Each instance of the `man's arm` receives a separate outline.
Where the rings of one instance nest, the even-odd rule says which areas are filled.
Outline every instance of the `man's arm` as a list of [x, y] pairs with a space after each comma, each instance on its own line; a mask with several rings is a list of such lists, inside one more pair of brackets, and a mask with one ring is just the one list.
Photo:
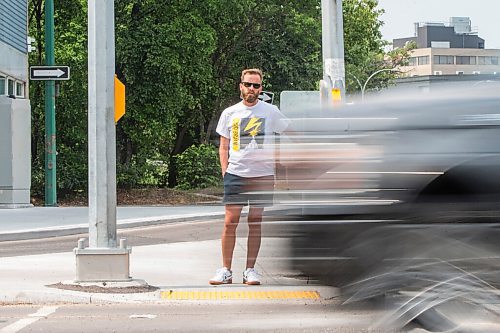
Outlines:
[[222, 174], [224, 176], [228, 166], [229, 152], [229, 145], [230, 139], [223, 136], [220, 136], [219, 155], [220, 162]]

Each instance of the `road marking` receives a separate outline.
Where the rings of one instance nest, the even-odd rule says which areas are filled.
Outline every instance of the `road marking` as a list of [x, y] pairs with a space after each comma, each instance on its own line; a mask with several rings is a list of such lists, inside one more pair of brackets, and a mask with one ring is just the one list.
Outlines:
[[269, 300], [284, 299], [320, 299], [320, 294], [316, 291], [284, 291], [280, 290], [268, 291], [214, 291], [210, 292], [202, 291], [163, 291], [160, 293], [161, 299], [176, 300], [218, 300], [222, 299], [226, 300], [243, 299], [265, 299]]
[[28, 315], [28, 318], [24, 318], [17, 321], [7, 326], [0, 329], [0, 333], [16, 333], [37, 321], [41, 318], [45, 317], [53, 313], [57, 310], [58, 306], [46, 306], [41, 308], [35, 313]]
[[398, 171], [400, 172], [392, 171], [369, 171], [365, 172], [349, 171], [328, 171], [327, 174], [384, 174], [405, 175], [443, 175], [444, 173], [445, 172], [437, 171], [430, 171], [426, 172], [422, 171]]
[[132, 319], [155, 319], [157, 316], [158, 315], [148, 314], [136, 314], [128, 316], [130, 317], [128, 318]]

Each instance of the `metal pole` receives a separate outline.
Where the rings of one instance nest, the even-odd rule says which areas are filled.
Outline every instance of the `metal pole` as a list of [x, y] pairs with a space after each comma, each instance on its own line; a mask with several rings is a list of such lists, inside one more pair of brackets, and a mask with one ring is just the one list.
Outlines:
[[361, 93], [362, 101], [364, 101], [364, 93], [366, 89], [366, 87], [368, 83], [371, 79], [372, 78], [376, 75], [381, 72], [387, 71], [391, 71], [400, 72], [400, 71], [396, 69], [392, 69], [384, 68], [386, 69], [381, 69], [376, 71], [369, 76], [365, 82], [361, 90]]
[[332, 89], [339, 89], [343, 100], [345, 95], [345, 75], [343, 25], [342, 0], [321, 0], [322, 12], [322, 44], [323, 48], [322, 52], [323, 56], [323, 84]]
[[363, 90], [363, 86], [360, 81], [354, 74], [350, 73], [348, 73], [349, 75], [355, 79], [357, 83], [360, 88], [361, 92]]
[[114, 115], [114, 78], [115, 66], [114, 9], [114, 0], [88, 0], [88, 68], [89, 110], [88, 114], [89, 158], [89, 248], [116, 248], [117, 243], [116, 222], [116, 139]]
[[[45, 82], [45, 206], [57, 206], [57, 190], [56, 167], [56, 130], [55, 107], [55, 81], [51, 80]], [[54, 5], [53, 0], [45, 0], [45, 61], [46, 65], [50, 66], [55, 64], [54, 45]]]

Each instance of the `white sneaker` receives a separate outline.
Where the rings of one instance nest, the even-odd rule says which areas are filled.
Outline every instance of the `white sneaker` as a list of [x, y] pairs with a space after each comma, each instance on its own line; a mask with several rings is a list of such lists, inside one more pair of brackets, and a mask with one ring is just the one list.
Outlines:
[[222, 268], [217, 270], [216, 274], [213, 278], [209, 280], [209, 284], [214, 285], [227, 284], [231, 284], [232, 282], [232, 271], [225, 267]]
[[243, 283], [249, 285], [260, 285], [259, 273], [253, 268], [247, 268], [243, 273]]

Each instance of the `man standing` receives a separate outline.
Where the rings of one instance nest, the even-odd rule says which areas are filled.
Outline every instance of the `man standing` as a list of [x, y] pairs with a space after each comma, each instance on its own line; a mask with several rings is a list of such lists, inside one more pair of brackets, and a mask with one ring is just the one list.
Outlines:
[[243, 206], [249, 205], [248, 220], [249, 233], [247, 243], [247, 254], [246, 269], [243, 274], [243, 283], [250, 285], [260, 285], [260, 280], [255, 265], [261, 242], [261, 225], [264, 207], [272, 205], [274, 185], [274, 134], [283, 132], [287, 128], [289, 123], [276, 106], [261, 101], [257, 98], [262, 91], [262, 72], [258, 69], [247, 69], [242, 71], [240, 89], [242, 101], [224, 110], [221, 115], [216, 130], [220, 137], [219, 155], [224, 183], [225, 220], [222, 235], [222, 260], [223, 266], [209, 282], [213, 285], [226, 284], [232, 283], [232, 273], [231, 269], [233, 253], [236, 240], [236, 231]]

